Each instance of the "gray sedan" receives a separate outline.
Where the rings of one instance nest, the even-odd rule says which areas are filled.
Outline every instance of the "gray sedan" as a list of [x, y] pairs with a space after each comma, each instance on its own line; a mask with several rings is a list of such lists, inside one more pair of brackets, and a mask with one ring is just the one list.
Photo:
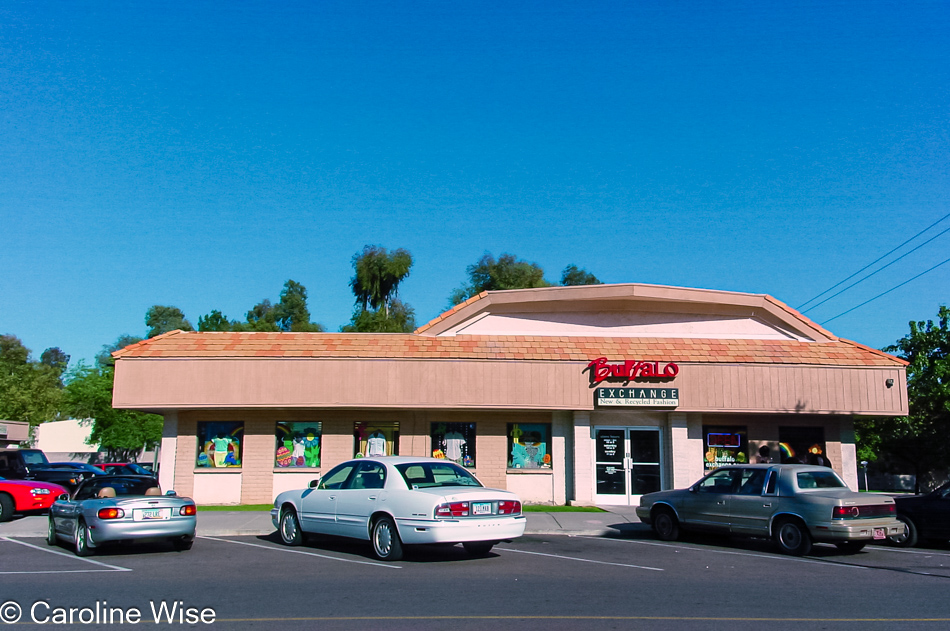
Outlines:
[[72, 543], [78, 556], [87, 556], [104, 543], [151, 540], [166, 540], [172, 542], [177, 550], [189, 550], [192, 546], [196, 529], [196, 506], [193, 500], [176, 496], [173, 491], [163, 496], [154, 478], [147, 476], [97, 476], [81, 483], [71, 496], [63, 495], [50, 508], [47, 543], [54, 546], [60, 538]]
[[659, 539], [667, 541], [677, 540], [681, 529], [772, 538], [784, 554], [808, 555], [814, 542], [834, 543], [843, 553], [859, 552], [868, 541], [884, 539], [902, 533], [905, 526], [897, 520], [894, 499], [887, 496], [853, 492], [830, 468], [805, 465], [744, 465], [717, 469], [686, 489], [655, 492], [642, 496], [636, 515], [651, 526]]

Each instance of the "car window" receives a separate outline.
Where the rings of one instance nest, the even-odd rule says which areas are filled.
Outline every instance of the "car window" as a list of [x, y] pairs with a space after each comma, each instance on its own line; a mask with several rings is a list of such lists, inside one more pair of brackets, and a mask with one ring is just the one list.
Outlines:
[[481, 487], [481, 483], [465, 469], [451, 462], [434, 462], [430, 463], [408, 463], [396, 465], [397, 469], [410, 488], [419, 488], [453, 486], [470, 486]]
[[356, 465], [352, 463], [345, 463], [333, 469], [325, 476], [321, 480], [317, 488], [330, 490], [343, 488], [344, 484], [354, 470]]
[[767, 470], [763, 469], [743, 469], [740, 478], [740, 484], [738, 493], [741, 495], [761, 495], [763, 490]]
[[777, 490], [778, 472], [774, 470], [769, 470], [768, 475], [766, 489], [765, 493], [769, 495], [775, 494]]
[[46, 460], [41, 452], [31, 451], [25, 451], [25, 449], [22, 453], [22, 458], [24, 463], [28, 465], [46, 464]]
[[73, 499], [79, 501], [97, 497], [102, 489], [109, 488], [114, 492], [115, 496], [144, 495], [149, 488], [157, 486], [154, 479], [146, 479], [110, 477], [111, 478], [95, 478], [80, 486], [77, 490]]
[[734, 492], [733, 490], [736, 470], [730, 469], [723, 469], [715, 472], [700, 481], [696, 486], [697, 491], [703, 493], [727, 494]]
[[347, 487], [353, 489], [380, 489], [384, 487], [385, 481], [385, 467], [377, 462], [368, 461], [360, 463], [356, 473], [352, 478]]
[[803, 471], [796, 474], [798, 488], [801, 490], [834, 488], [841, 488], [846, 486], [832, 470], [825, 471]]

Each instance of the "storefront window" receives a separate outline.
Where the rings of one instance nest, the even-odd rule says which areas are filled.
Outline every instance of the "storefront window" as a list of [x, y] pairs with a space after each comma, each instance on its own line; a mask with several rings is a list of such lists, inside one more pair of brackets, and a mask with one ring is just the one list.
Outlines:
[[198, 451], [196, 461], [197, 467], [218, 468], [241, 467], [244, 423], [236, 421], [210, 421], [197, 423]]
[[399, 429], [399, 423], [395, 421], [365, 422], [359, 421], [354, 423], [354, 457], [398, 455]]
[[781, 460], [782, 464], [809, 464], [825, 466], [832, 466], [826, 455], [826, 447], [823, 427], [779, 427], [779, 433]]
[[471, 468], [475, 467], [476, 423], [431, 423], [431, 434], [432, 457], [450, 460], [465, 467]]
[[551, 468], [552, 459], [550, 439], [551, 435], [551, 424], [533, 424], [517, 423], [507, 425], [508, 447], [508, 468], [519, 469], [544, 469]]
[[321, 459], [322, 423], [316, 422], [278, 422], [276, 426], [276, 442], [275, 467], [283, 468], [319, 467]]
[[722, 466], [737, 464], [746, 464], [750, 462], [748, 455], [747, 428], [743, 426], [703, 426], [704, 446], [704, 470], [709, 471]]

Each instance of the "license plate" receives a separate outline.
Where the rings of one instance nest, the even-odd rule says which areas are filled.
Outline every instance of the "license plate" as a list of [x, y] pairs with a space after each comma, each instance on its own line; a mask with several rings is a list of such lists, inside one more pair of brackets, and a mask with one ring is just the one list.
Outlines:
[[873, 539], [877, 540], [881, 540], [886, 538], [886, 528], [873, 528]]
[[134, 511], [133, 518], [136, 521], [159, 520], [168, 520], [171, 516], [171, 510], [167, 508], [158, 508], [154, 509], [138, 509]]
[[489, 502], [472, 502], [472, 515], [479, 515], [492, 514], [492, 504]]

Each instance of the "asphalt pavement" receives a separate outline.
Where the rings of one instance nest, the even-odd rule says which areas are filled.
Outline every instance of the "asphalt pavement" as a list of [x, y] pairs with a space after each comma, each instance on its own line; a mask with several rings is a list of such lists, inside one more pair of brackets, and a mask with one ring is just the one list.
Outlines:
[[[600, 507], [606, 512], [526, 512], [527, 521], [526, 534], [544, 535], [563, 534], [598, 536], [625, 534], [648, 530], [648, 526], [640, 522], [633, 506]], [[267, 535], [275, 531], [268, 511], [199, 511], [197, 518], [197, 535], [204, 536]], [[0, 524], [0, 537], [45, 537], [47, 530], [47, 516], [16, 516], [12, 521]]]

